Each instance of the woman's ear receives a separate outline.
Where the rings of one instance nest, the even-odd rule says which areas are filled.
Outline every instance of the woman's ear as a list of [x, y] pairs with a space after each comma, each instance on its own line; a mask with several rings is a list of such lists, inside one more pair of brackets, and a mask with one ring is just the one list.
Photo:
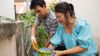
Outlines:
[[67, 16], [70, 16], [70, 12], [68, 10], [66, 13]]

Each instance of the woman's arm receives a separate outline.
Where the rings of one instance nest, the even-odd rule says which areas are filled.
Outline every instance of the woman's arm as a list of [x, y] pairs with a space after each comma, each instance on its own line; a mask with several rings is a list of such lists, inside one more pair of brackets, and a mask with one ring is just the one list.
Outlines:
[[71, 54], [75, 54], [83, 52], [87, 50], [86, 48], [82, 48], [79, 46], [78, 46], [74, 47], [74, 48], [62, 51], [54, 51], [54, 53], [60, 56], [60, 55]]

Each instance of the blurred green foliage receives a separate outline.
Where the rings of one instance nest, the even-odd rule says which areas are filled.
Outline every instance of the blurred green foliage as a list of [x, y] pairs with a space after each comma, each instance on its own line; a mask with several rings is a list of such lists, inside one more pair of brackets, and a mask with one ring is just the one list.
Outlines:
[[49, 11], [50, 10], [54, 11], [54, 8], [57, 2], [58, 1], [54, 0], [50, 3], [49, 7]]
[[[35, 13], [32, 11], [30, 11], [25, 14], [20, 14], [20, 20], [24, 21], [24, 25], [25, 31], [26, 33], [28, 30], [32, 30], [30, 29], [32, 28], [28, 29], [30, 26], [31, 28], [34, 23], [36, 16], [35, 18]], [[45, 30], [43, 25], [41, 24], [36, 31], [37, 32], [36, 37], [38, 43], [38, 47], [41, 48], [45, 47], [45, 46], [47, 39], [48, 34], [47, 33]], [[28, 38], [30, 37], [26, 37], [26, 41]], [[23, 35], [28, 35], [26, 34], [25, 34]], [[30, 34], [29, 33], [29, 35], [30, 35]]]

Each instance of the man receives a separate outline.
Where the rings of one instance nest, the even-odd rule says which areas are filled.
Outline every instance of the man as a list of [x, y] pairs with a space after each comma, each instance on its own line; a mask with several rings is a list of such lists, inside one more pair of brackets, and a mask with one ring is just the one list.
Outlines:
[[52, 36], [53, 36], [56, 31], [56, 29], [58, 25], [56, 17], [54, 12], [48, 10], [46, 6], [46, 4], [44, 0], [32, 0], [30, 5], [30, 9], [35, 11], [36, 15], [35, 23], [34, 24], [32, 28], [32, 32], [31, 37], [33, 44], [36, 45], [36, 39], [35, 34], [36, 36], [36, 30], [38, 26], [39, 26], [42, 22], [45, 27], [45, 29], [48, 34], [48, 41], [46, 45], [46, 47], [48, 47], [50, 43], [49, 41]]

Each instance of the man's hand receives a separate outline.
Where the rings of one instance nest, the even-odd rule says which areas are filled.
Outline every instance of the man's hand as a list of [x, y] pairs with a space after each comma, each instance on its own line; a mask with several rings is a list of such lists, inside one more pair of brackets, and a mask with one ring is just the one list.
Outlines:
[[37, 42], [35, 36], [31, 36], [31, 38], [32, 44], [37, 45]]
[[37, 45], [36, 38], [33, 36], [31, 36], [32, 44], [32, 46], [34, 50], [39, 51], [39, 49]]

